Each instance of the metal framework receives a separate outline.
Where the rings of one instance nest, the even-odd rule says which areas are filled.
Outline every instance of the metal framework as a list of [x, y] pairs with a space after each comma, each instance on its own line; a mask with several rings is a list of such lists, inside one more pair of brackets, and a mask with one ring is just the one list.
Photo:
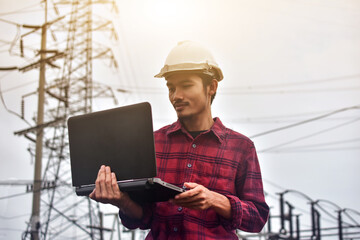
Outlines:
[[[351, 211], [353, 216], [354, 214], [360, 217], [360, 213], [351, 209], [343, 209], [331, 201], [325, 200], [317, 200], [315, 201], [305, 194], [296, 190], [286, 190], [286, 191], [279, 193], [279, 207], [280, 215], [270, 215], [267, 224], [267, 230], [265, 227], [262, 233], [256, 234], [250, 234], [239, 231], [238, 232], [239, 239], [248, 240], [252, 239], [275, 240], [310, 240], [333, 239], [337, 239], [341, 240], [346, 239], [360, 239], [360, 226], [359, 222], [346, 212]], [[305, 199], [310, 206], [310, 228], [304, 229], [300, 228], [300, 220], [301, 214], [294, 214], [294, 210], [299, 210], [288, 201], [285, 200], [285, 195], [292, 194], [304, 199]], [[324, 215], [327, 215], [334, 223], [329, 226], [322, 226], [321, 224], [322, 220], [325, 220]], [[279, 219], [279, 223], [280, 229], [278, 230], [273, 228], [274, 219]], [[331, 207], [333, 207], [331, 211], [327, 210]], [[342, 217], [346, 214], [346, 220]]]
[[[102, 214], [99, 210], [99, 205], [85, 197], [77, 197], [74, 193], [71, 184], [67, 128], [66, 121], [69, 116], [92, 112], [92, 102], [94, 97], [110, 97], [116, 100], [110, 87], [100, 84], [95, 84], [93, 80], [93, 60], [97, 58], [108, 58], [115, 61], [109, 48], [93, 49], [93, 31], [114, 31], [111, 21], [94, 21], [92, 12], [93, 4], [106, 4], [116, 7], [114, 1], [96, 1], [90, 0], [74, 1], [58, 1], [53, 3], [55, 8], [60, 5], [66, 5], [71, 12], [51, 22], [47, 22], [47, 5], [45, 9], [45, 22], [43, 26], [33, 27], [32, 31], [22, 36], [20, 44], [23, 44], [22, 38], [32, 32], [42, 29], [42, 43], [40, 52], [41, 59], [25, 67], [17, 68], [21, 71], [28, 71], [40, 67], [40, 79], [43, 74], [43, 80], [39, 82], [39, 88], [37, 92], [39, 96], [38, 104], [43, 106], [43, 116], [38, 115], [36, 125], [27, 129], [16, 132], [15, 134], [24, 136], [36, 144], [36, 155], [40, 153], [40, 157], [45, 165], [35, 166], [42, 174], [41, 179], [34, 178], [34, 183], [27, 187], [27, 191], [32, 191], [34, 195], [34, 202], [39, 201], [38, 206], [33, 212], [27, 227], [23, 234], [21, 239], [103, 239], [103, 231], [107, 229], [102, 227]], [[62, 49], [52, 50], [46, 48], [46, 30], [51, 29], [57, 31], [63, 31], [63, 35], [66, 34], [66, 40], [64, 46], [58, 46]], [[44, 72], [50, 68], [59, 70], [58, 78], [52, 79]], [[43, 90], [43, 99], [39, 97]], [[23, 56], [23, 46], [21, 46], [22, 54]], [[39, 122], [40, 117], [44, 118]]]

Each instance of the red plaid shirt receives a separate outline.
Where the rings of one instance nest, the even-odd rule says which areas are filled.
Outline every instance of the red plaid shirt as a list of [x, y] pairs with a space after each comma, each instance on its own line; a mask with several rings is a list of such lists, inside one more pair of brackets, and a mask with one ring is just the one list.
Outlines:
[[252, 141], [246, 137], [225, 127], [217, 117], [211, 129], [202, 133], [194, 139], [182, 126], [178, 121], [155, 132], [155, 145], [157, 161], [158, 177], [165, 181], [178, 186], [183, 186], [184, 182], [194, 182], [202, 185], [213, 191], [223, 194], [230, 200], [232, 217], [228, 220], [220, 216], [212, 208], [202, 211], [183, 208], [174, 205], [168, 202], [159, 202], [143, 207], [144, 215], [142, 221], [137, 221], [128, 218], [120, 212], [122, 223], [128, 228], [132, 229], [140, 227], [142, 229], [151, 229], [146, 239], [238, 239], [234, 230], [238, 229], [249, 232], [260, 232], [267, 220], [269, 209], [264, 199], [263, 188], [260, 169], [254, 145]]

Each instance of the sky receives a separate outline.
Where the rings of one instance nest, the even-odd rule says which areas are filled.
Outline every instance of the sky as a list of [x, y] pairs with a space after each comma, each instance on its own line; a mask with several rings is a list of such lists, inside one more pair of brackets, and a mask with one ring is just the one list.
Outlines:
[[[212, 106], [213, 117], [218, 116], [226, 126], [251, 138], [257, 148], [267, 200], [276, 215], [278, 210], [278, 193], [289, 189], [301, 192], [315, 200], [323, 199], [334, 203], [342, 208], [350, 208], [360, 212], [358, 201], [360, 197], [359, 177], [360, 159], [360, 2], [356, 0], [272, 1], [260, 0], [247, 1], [243, 0], [201, 0], [191, 1], [139, 0], [128, 1], [118, 0], [119, 15], [103, 14], [103, 9], [97, 8], [94, 12], [96, 18], [111, 18], [118, 34], [118, 41], [104, 34], [94, 36], [95, 41], [110, 44], [119, 66], [117, 70], [109, 67], [109, 62], [105, 60], [94, 61], [94, 80], [108, 85], [113, 89], [120, 106], [145, 101], [152, 103], [154, 128], [157, 129], [176, 120], [176, 115], [167, 98], [167, 92], [164, 80], [153, 77], [161, 68], [169, 51], [180, 41], [189, 40], [197, 41], [207, 47], [213, 54], [224, 74], [224, 80], [220, 82], [217, 95]], [[0, 71], [0, 85], [2, 100], [0, 107], [0, 181], [19, 180], [31, 180], [33, 176], [33, 160], [28, 151], [29, 141], [12, 133], [28, 127], [27, 123], [8, 111], [20, 113], [22, 96], [37, 90], [38, 70], [33, 70], [25, 73]], [[17, 34], [27, 32], [4, 20], [24, 24], [39, 24], [43, 21], [40, 1], [8, 1], [0, 0], [0, 67], [26, 65], [32, 61], [28, 58], [24, 59], [16, 55], [17, 45], [11, 45]], [[6, 239], [10, 236], [19, 236], [31, 211], [31, 197], [27, 195], [8, 199], [3, 197], [24, 192], [24, 186], [0, 186], [0, 239]], [[309, 204], [298, 194], [288, 193], [285, 197], [297, 207], [296, 212], [304, 215], [304, 221], [308, 221]], [[37, 102], [35, 95], [25, 97], [25, 113], [31, 121]], [[111, 99], [100, 99], [93, 102], [93, 111], [116, 107]], [[40, 45], [39, 36], [25, 38], [26, 45], [38, 50]], [[49, 19], [56, 18], [55, 12], [49, 12]], [[118, 88], [128, 90], [127, 94], [118, 92]], [[278, 130], [260, 136], [273, 129]], [[332, 206], [324, 205], [333, 212]]]

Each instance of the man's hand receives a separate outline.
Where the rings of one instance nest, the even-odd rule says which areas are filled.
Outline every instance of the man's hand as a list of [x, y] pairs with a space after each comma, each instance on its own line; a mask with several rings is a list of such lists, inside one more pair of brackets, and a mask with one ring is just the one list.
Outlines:
[[175, 198], [170, 200], [174, 204], [184, 207], [192, 209], [201, 210], [205, 210], [209, 208], [214, 209], [217, 213], [226, 218], [231, 218], [231, 207], [229, 199], [223, 195], [216, 192], [212, 191], [201, 185], [194, 183], [184, 183], [185, 187], [189, 189], [189, 190], [183, 193], [176, 195]]
[[184, 183], [185, 187], [191, 190], [189, 190], [183, 193], [176, 195], [172, 202], [177, 205], [193, 209], [201, 210], [205, 210], [212, 206], [213, 202], [213, 196], [212, 192], [203, 186], [195, 183]]
[[115, 174], [116, 173], [111, 172], [111, 167], [102, 165], [98, 173], [97, 180], [96, 178], [95, 184], [95, 188], [91, 194], [88, 196], [92, 199], [99, 202], [104, 203], [108, 203], [113, 205], [119, 207], [122, 199], [124, 197], [124, 193], [121, 192], [117, 184], [117, 180]]
[[95, 201], [107, 204], [111, 204], [119, 208], [122, 212], [130, 217], [139, 219], [142, 218], [142, 207], [137, 204], [131, 200], [127, 193], [121, 192], [118, 185], [115, 173], [111, 172], [111, 167], [102, 165], [98, 173], [97, 178], [95, 182], [95, 188], [89, 197]]

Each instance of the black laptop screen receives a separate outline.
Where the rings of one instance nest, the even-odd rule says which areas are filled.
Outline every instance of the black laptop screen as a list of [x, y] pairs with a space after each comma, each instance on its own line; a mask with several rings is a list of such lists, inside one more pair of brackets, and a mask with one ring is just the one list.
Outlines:
[[94, 183], [101, 165], [109, 165], [116, 174], [118, 180], [126, 180], [156, 177], [156, 164], [152, 121], [151, 108], [150, 103], [141, 103], [133, 105], [77, 116], [69, 118], [68, 122], [70, 153], [73, 186], [89, 185]]

